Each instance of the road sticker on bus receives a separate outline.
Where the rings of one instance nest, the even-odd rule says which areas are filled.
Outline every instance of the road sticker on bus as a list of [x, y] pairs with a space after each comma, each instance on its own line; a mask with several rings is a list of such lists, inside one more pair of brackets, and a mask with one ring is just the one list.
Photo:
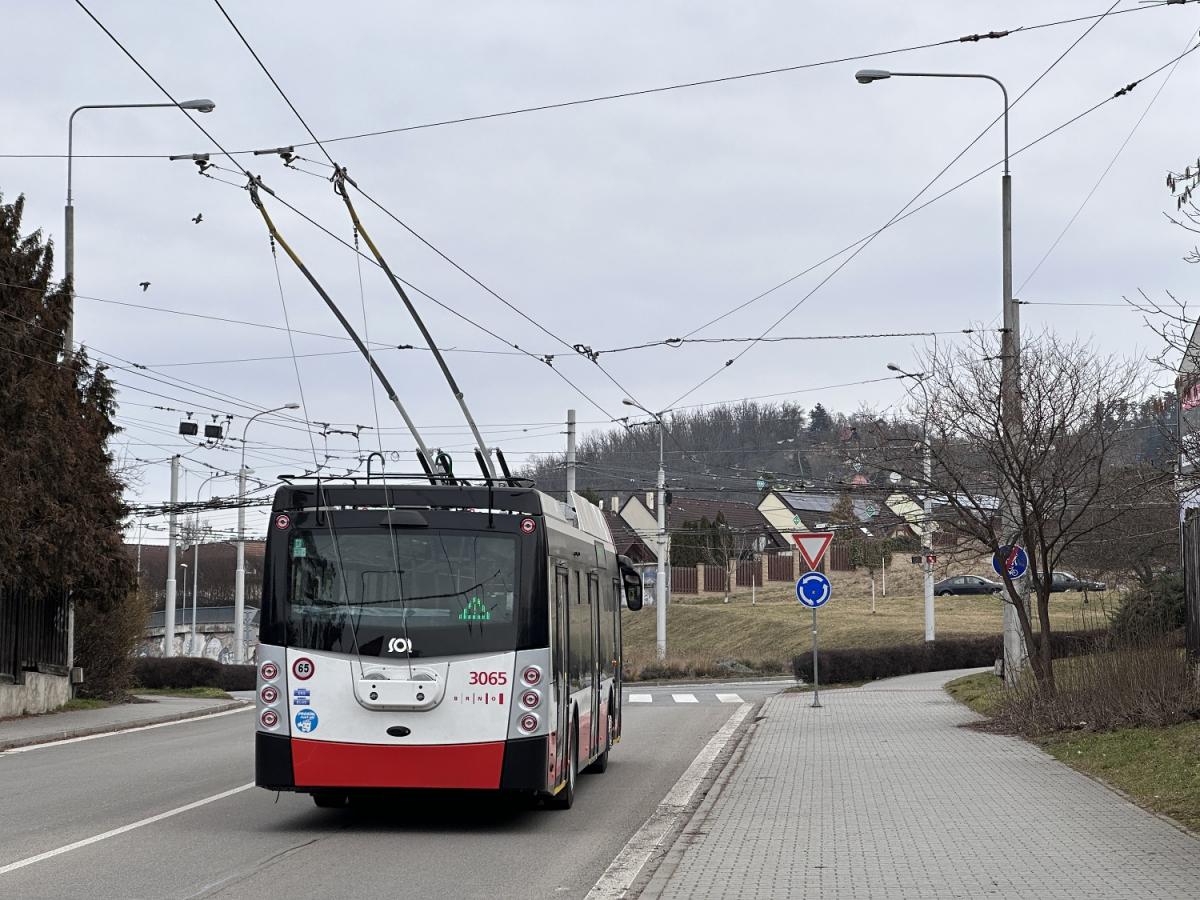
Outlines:
[[310, 705], [311, 699], [309, 690], [305, 688], [297, 688], [293, 690], [292, 700], [293, 705], [300, 706], [305, 706]]
[[312, 677], [315, 672], [315, 665], [311, 660], [305, 657], [300, 657], [293, 662], [292, 669], [292, 673], [298, 680], [306, 680]]
[[302, 733], [311, 733], [317, 729], [319, 720], [316, 712], [310, 708], [306, 708], [297, 712], [295, 716], [295, 724], [298, 731]]

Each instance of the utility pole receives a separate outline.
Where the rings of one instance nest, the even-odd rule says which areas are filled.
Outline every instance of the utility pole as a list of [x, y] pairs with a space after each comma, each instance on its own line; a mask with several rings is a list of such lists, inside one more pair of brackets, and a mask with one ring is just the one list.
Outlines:
[[654, 419], [658, 426], [659, 436], [659, 461], [656, 500], [657, 512], [656, 621], [656, 658], [665, 659], [667, 652], [667, 582], [669, 567], [669, 544], [666, 527], [664, 444], [665, 423], [662, 418], [669, 410], [656, 413], [626, 397], [621, 403], [641, 410]]
[[664, 428], [661, 416], [657, 416], [659, 428], [659, 462], [657, 484], [657, 551], [656, 604], [656, 654], [659, 659], [665, 659], [667, 654], [667, 566], [668, 542], [666, 528], [665, 489], [665, 473], [663, 447]]
[[934, 571], [933, 558], [933, 521], [931, 488], [932, 470], [931, 449], [927, 429], [923, 435], [923, 474], [926, 486], [923, 507], [922, 546], [923, 550], [924, 578], [925, 642], [933, 642], [935, 638]]
[[191, 647], [190, 655], [197, 655], [196, 648], [198, 637], [197, 619], [199, 563], [198, 558], [200, 539], [199, 526], [195, 537], [193, 567], [192, 614]]
[[566, 490], [568, 495], [576, 491], [576, 409], [567, 409], [567, 439], [566, 462]]
[[[279, 407], [261, 411], [250, 417], [243, 429], [240, 463], [238, 477], [238, 535], [235, 574], [234, 628], [234, 659], [237, 664], [245, 663], [244, 619], [245, 589], [245, 511], [247, 476], [250, 470], [246, 467], [246, 438], [249, 427], [260, 416], [285, 410], [299, 410], [299, 403], [292, 402]], [[423, 457], [428, 459], [427, 455], [422, 451]]]
[[[1012, 295], [1012, 245], [1011, 184], [1009, 142], [1009, 98], [1004, 84], [993, 76], [977, 73], [894, 72], [870, 69], [857, 72], [854, 78], [863, 85], [897, 77], [985, 79], [996, 84], [1002, 92], [1004, 105], [1003, 114], [1004, 161], [1002, 179], [1002, 277], [1003, 331], [1001, 343], [1001, 415], [1004, 437], [1011, 447], [1019, 449], [1023, 443], [1022, 404], [1020, 393], [1020, 335], [1019, 308]], [[1016, 607], [1006, 601], [1003, 612], [1005, 680], [1012, 685], [1027, 660], [1027, 653]], [[1019, 541], [1022, 537], [1019, 533], [1024, 514], [1019, 502], [1011, 493], [1004, 500]], [[1017, 587], [1018, 600], [1028, 611], [1028, 585], [1023, 579]]]
[[237, 532], [238, 536], [235, 575], [234, 626], [234, 659], [237, 664], [244, 664], [244, 630], [245, 572], [245, 501], [247, 478], [247, 470], [243, 461], [238, 474], [238, 495]]
[[[1019, 306], [1012, 296], [1012, 250], [1011, 177], [1008, 164], [1007, 129], [1007, 93], [1005, 99], [1005, 162], [1002, 180], [1003, 331], [1001, 345], [1002, 414], [1011, 447], [1019, 448], [1023, 442], [1023, 417], [1020, 378], [1020, 355], [1021, 351]], [[1029, 656], [1016, 607], [1011, 603], [1005, 603], [1003, 609], [1004, 661], [1005, 682], [1014, 685]], [[1022, 540], [1020, 532], [1024, 514], [1016, 497], [1009, 496], [1008, 504], [1018, 542]], [[1024, 578], [1017, 586], [1018, 600], [1028, 612], [1028, 581]]]
[[179, 482], [180, 456], [176, 455], [171, 458], [171, 465], [169, 533], [164, 621], [164, 634], [163, 657], [170, 657], [174, 655], [173, 643], [176, 601], [176, 551], [178, 535], [178, 523], [177, 510]]

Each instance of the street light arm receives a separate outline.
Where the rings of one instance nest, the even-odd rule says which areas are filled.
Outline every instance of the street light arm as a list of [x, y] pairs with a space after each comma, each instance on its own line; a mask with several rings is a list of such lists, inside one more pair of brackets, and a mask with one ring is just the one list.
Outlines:
[[946, 73], [924, 72], [890, 72], [889, 75], [893, 77], [963, 78], [984, 79], [995, 83], [1002, 91], [1004, 104], [1003, 121], [1004, 143], [1004, 174], [1009, 175], [1009, 133], [1008, 122], [1009, 100], [1006, 87], [997, 77], [980, 73]]
[[93, 109], [155, 108], [165, 108], [178, 107], [185, 110], [190, 109], [206, 113], [215, 110], [215, 103], [206, 99], [182, 101], [178, 103], [166, 102], [144, 103], [102, 104], [91, 104], [79, 106], [72, 111], [68, 120], [68, 141], [67, 206], [72, 204], [72, 179], [73, 121], [76, 114], [82, 110]]

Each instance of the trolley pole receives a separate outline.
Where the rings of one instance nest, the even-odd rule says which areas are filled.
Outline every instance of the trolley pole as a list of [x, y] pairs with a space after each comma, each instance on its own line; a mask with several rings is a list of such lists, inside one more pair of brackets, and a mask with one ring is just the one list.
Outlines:
[[178, 516], [176, 508], [178, 499], [180, 456], [176, 455], [171, 458], [171, 468], [170, 495], [171, 511], [169, 515], [169, 533], [164, 620], [164, 632], [163, 657], [170, 657], [174, 655], [173, 643], [176, 605], [176, 554], [178, 535]]
[[566, 490], [568, 495], [576, 491], [576, 409], [567, 409], [567, 436], [566, 463]]
[[245, 573], [245, 511], [247, 476], [248, 471], [243, 462], [239, 469], [238, 480], [237, 550], [235, 576], [234, 625], [234, 663], [241, 664], [245, 662], [244, 631]]

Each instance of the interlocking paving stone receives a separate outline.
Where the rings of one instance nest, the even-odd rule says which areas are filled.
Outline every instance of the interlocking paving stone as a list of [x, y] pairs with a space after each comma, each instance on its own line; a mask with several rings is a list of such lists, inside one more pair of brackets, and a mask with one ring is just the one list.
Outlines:
[[742, 758], [714, 802], [691, 821], [641, 896], [668, 898], [835, 898], [839, 900], [909, 898], [1200, 898], [1200, 841], [1060, 763], [1025, 741], [960, 727], [978, 717], [946, 695], [940, 685], [960, 673], [932, 673], [889, 680], [867, 688], [825, 692], [823, 708], [813, 709], [807, 695], [783, 694], [768, 699]]

